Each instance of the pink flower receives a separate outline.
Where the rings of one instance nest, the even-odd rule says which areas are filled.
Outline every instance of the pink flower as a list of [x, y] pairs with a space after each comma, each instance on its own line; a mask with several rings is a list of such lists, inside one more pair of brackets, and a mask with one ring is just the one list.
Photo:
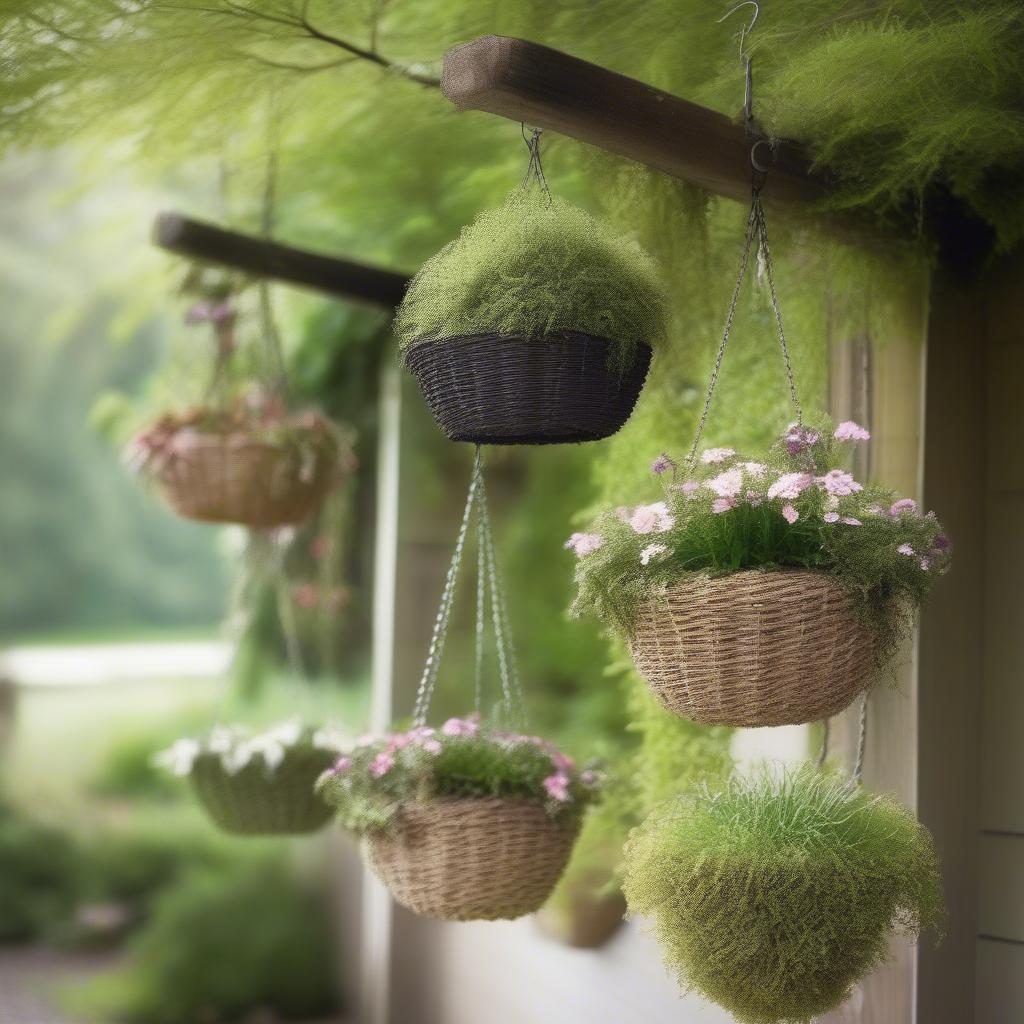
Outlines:
[[554, 766], [558, 771], [563, 773], [570, 772], [575, 768], [575, 763], [572, 758], [556, 750], [551, 750], [551, 759]]
[[872, 504], [867, 507], [866, 512], [870, 515], [879, 516], [888, 514], [886, 509], [877, 504]]
[[782, 508], [781, 513], [788, 523], [793, 524], [799, 517], [799, 513], [791, 504], [787, 504]]
[[351, 767], [353, 762], [351, 758], [346, 756], [340, 756], [333, 766], [333, 772], [336, 774], [342, 774], [348, 771]]
[[313, 583], [307, 582], [293, 587], [292, 592], [292, 596], [295, 604], [304, 609], [310, 609], [317, 606], [319, 598], [319, 594], [317, 586]]
[[790, 455], [796, 455], [820, 441], [821, 435], [819, 431], [802, 427], [794, 423], [788, 427], [786, 433], [782, 436]]
[[835, 523], [839, 521], [840, 517], [838, 513], [833, 511], [824, 513], [823, 518], [824, 522], [829, 523]]
[[943, 551], [949, 548], [950, 544], [949, 538], [945, 534], [940, 534], [935, 539], [933, 543], [933, 549], [937, 551]]
[[851, 474], [839, 469], [833, 469], [821, 477], [817, 478], [817, 482], [832, 496], [846, 496], [863, 490], [862, 485], [855, 480]]
[[840, 423], [834, 432], [833, 436], [836, 440], [843, 441], [868, 441], [870, 438], [870, 433], [865, 429], [853, 421], [848, 420]]
[[734, 508], [736, 504], [736, 498], [723, 497], [715, 499], [712, 503], [711, 507], [711, 511], [716, 514], [722, 514]]
[[863, 525], [862, 521], [854, 517], [844, 516], [841, 520], [842, 524], [853, 526], [861, 526]]
[[431, 754], [437, 754], [441, 752], [442, 748], [441, 744], [437, 739], [429, 738], [419, 741], [419, 744], [423, 750]]
[[920, 565], [921, 569], [927, 571], [930, 566], [930, 559], [926, 556], [922, 556], [920, 559]]
[[767, 494], [769, 499], [779, 497], [786, 499], [796, 499], [799, 494], [813, 483], [813, 478], [810, 473], [792, 472], [780, 476], [768, 489]]
[[369, 769], [370, 774], [375, 778], [379, 778], [386, 774], [395, 764], [393, 756], [385, 751], [379, 752], [370, 764]]
[[448, 736], [461, 737], [473, 737], [478, 731], [478, 723], [472, 719], [449, 718], [444, 724], [441, 729], [442, 733]]
[[664, 502], [658, 502], [648, 505], [641, 505], [634, 509], [628, 521], [628, 525], [638, 534], [661, 533], [671, 529], [675, 522], [674, 517], [670, 515]]
[[701, 456], [701, 462], [707, 465], [714, 464], [719, 464], [731, 458], [736, 454], [735, 449], [724, 447], [722, 448], [713, 448], [705, 450]]
[[749, 488], [744, 495], [746, 502], [750, 504], [753, 507], [758, 507], [764, 500], [764, 495], [759, 492]]
[[568, 786], [570, 781], [568, 776], [563, 773], [559, 772], [549, 776], [543, 780], [543, 785], [548, 795], [557, 801], [561, 802], [565, 802], [569, 799]]
[[676, 463], [670, 457], [663, 453], [656, 458], [651, 465], [651, 472], [655, 474], [660, 475], [668, 471], [676, 469]]
[[905, 513], [917, 515], [918, 511], [918, 504], [912, 499], [906, 498], [899, 500], [892, 504], [889, 510], [889, 515], [894, 518], [898, 518]]
[[898, 553], [912, 557], [916, 557], [916, 553], [910, 543], [902, 543], [897, 548]]
[[742, 473], [740, 469], [735, 468], [722, 472], [717, 476], [708, 480], [704, 485], [710, 490], [721, 498], [732, 498], [738, 496], [742, 488]]
[[640, 561], [642, 565], [648, 565], [654, 556], [665, 553], [668, 550], [666, 546], [661, 544], [651, 544], [644, 548], [640, 553]]
[[600, 534], [594, 533], [584, 533], [576, 532], [566, 541], [564, 547], [567, 549], [572, 549], [578, 557], [582, 557], [599, 549], [604, 543], [603, 538]]
[[597, 786], [601, 781], [601, 777], [599, 773], [590, 769], [585, 769], [580, 775], [580, 780], [581, 784], [587, 787]]
[[765, 464], [756, 462], [745, 462], [741, 464], [745, 472], [754, 476], [761, 476], [767, 471], [767, 467]]
[[699, 481], [687, 481], [681, 484], [670, 485], [670, 491], [677, 491], [683, 493], [689, 499], [693, 499], [700, 487]]

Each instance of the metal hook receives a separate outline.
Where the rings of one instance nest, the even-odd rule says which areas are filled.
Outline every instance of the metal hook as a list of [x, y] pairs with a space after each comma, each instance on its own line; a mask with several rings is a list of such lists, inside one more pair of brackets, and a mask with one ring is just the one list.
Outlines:
[[741, 8], [745, 6], [754, 6], [753, 16], [748, 24], [740, 30], [739, 38], [740, 58], [744, 71], [745, 90], [743, 111], [745, 123], [749, 126], [752, 121], [752, 72], [751, 59], [747, 53], [745, 47], [746, 38], [753, 29], [758, 19], [760, 10], [759, 5], [755, 0], [745, 0], [737, 4], [716, 21], [720, 24]]

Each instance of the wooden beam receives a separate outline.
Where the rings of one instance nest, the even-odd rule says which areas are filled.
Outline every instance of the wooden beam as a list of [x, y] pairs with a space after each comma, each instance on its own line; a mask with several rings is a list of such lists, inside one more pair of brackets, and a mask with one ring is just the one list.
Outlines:
[[[556, 131], [650, 166], [724, 196], [743, 201], [749, 200], [751, 184], [750, 150], [757, 138], [750, 138], [743, 127], [722, 114], [543, 45], [509, 37], [485, 36], [449, 51], [445, 56], [441, 86], [445, 96], [460, 110], [481, 110], [532, 126]], [[826, 175], [811, 172], [809, 158], [794, 144], [782, 142], [772, 152], [767, 145], [758, 146], [757, 161], [770, 166], [763, 194], [766, 202], [805, 205], [825, 198], [828, 191]]]
[[273, 278], [347, 299], [390, 308], [397, 306], [403, 298], [409, 279], [406, 275], [389, 270], [340, 259], [232, 231], [173, 212], [163, 212], [158, 215], [153, 226], [153, 243], [167, 250], [195, 260], [220, 264], [257, 276]]

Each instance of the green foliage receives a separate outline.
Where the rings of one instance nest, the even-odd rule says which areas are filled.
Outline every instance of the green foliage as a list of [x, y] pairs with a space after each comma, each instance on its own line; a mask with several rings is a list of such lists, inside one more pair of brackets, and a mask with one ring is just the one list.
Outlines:
[[[908, 613], [919, 606], [950, 562], [949, 542], [934, 515], [921, 515], [913, 501], [899, 500], [891, 490], [860, 485], [851, 474], [837, 468], [838, 454], [830, 429], [792, 428], [775, 444], [763, 462], [744, 461], [732, 448], [707, 449], [696, 467], [685, 467], [687, 480], [675, 483], [676, 465], [662, 456], [653, 468], [664, 475], [672, 471], [673, 482], [666, 486], [664, 501], [603, 514], [592, 533], [574, 535], [572, 542], [580, 555], [577, 571], [579, 590], [575, 611], [596, 614], [608, 625], [628, 636], [640, 602], [671, 584], [694, 574], [722, 575], [749, 569], [804, 569], [829, 574], [853, 593], [863, 617], [880, 636], [879, 656], [888, 655], [905, 624]], [[848, 422], [836, 430], [841, 438], [852, 432], [867, 434]]]
[[423, 265], [410, 286], [395, 319], [395, 330], [404, 347], [420, 340], [440, 340], [477, 333], [519, 334], [537, 339], [566, 330], [609, 338], [621, 347], [621, 358], [627, 358], [639, 342], [660, 346], [666, 337], [667, 299], [654, 263], [633, 240], [617, 236], [588, 213], [560, 199], [548, 199], [540, 189], [527, 187], [514, 192], [501, 207], [481, 213], [456, 239]]
[[723, 793], [703, 791], [678, 803], [673, 811], [655, 811], [631, 837], [626, 850], [625, 892], [632, 914], [652, 915], [667, 964], [684, 986], [722, 1005], [742, 1024], [805, 1024], [841, 1003], [854, 983], [886, 960], [890, 930], [911, 934], [942, 925], [943, 903], [937, 862], [928, 833], [898, 802], [853, 788], [845, 779], [805, 767], [779, 779], [767, 773], [752, 780], [734, 780]]
[[76, 991], [67, 1001], [73, 1009], [103, 1019], [130, 1020], [139, 1024], [229, 1024], [256, 1010], [274, 1013], [284, 1020], [303, 1020], [328, 1015], [337, 1005], [332, 964], [333, 950], [327, 909], [318, 891], [293, 876], [280, 861], [264, 859], [229, 871], [199, 871], [159, 899], [149, 923], [131, 944], [125, 969]]
[[8, 806], [0, 806], [0, 943], [33, 941], [48, 937], [66, 921], [73, 910], [80, 883], [80, 875], [77, 845], [66, 833], [41, 823]]
[[540, 801], [554, 818], [576, 817], [595, 798], [599, 777], [592, 769], [577, 771], [575, 764], [552, 744], [541, 739], [479, 727], [475, 719], [450, 719], [441, 732], [422, 727], [358, 746], [321, 777], [317, 787], [327, 801], [339, 809], [341, 823], [352, 832], [363, 833], [387, 829], [405, 800], [428, 800], [439, 797], [472, 798], [522, 798]]

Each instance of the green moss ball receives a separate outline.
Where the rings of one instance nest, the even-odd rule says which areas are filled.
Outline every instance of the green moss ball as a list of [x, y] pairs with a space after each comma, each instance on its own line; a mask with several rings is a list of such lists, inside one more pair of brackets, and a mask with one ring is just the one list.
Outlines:
[[752, 780], [734, 780], [723, 794], [703, 792], [679, 804], [671, 813], [657, 812], [632, 833], [626, 848], [624, 891], [632, 914], [651, 915], [667, 964], [685, 987], [721, 1005], [742, 1024], [803, 1024], [843, 1003], [855, 982], [885, 961], [891, 931], [912, 935], [942, 923], [943, 901], [938, 865], [928, 832], [896, 801], [852, 788], [845, 779], [807, 767], [786, 776], [764, 774]]
[[396, 316], [395, 328], [403, 347], [420, 340], [442, 340], [479, 333], [525, 336], [540, 339], [552, 333], [572, 331], [608, 338], [628, 350], [643, 342], [655, 347], [664, 342], [668, 315], [668, 300], [655, 263], [634, 240], [615, 235], [609, 227], [582, 210], [556, 198], [550, 200], [537, 188], [522, 188], [511, 195], [501, 207], [481, 213], [460, 235], [424, 264], [413, 281]]

